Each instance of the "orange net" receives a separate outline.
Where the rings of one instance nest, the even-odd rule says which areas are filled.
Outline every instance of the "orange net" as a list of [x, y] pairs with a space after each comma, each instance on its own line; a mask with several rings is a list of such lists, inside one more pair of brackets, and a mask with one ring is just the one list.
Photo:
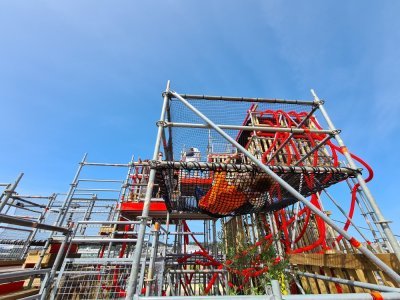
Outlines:
[[[198, 212], [205, 213], [215, 217], [244, 214], [261, 211], [274, 211], [296, 202], [295, 198], [278, 184], [267, 174], [254, 165], [238, 164], [189, 162], [155, 161], [150, 161], [150, 167], [157, 170], [157, 178], [156, 182], [160, 187], [160, 193], [165, 201], [169, 211]], [[330, 185], [355, 175], [359, 171], [347, 168], [323, 167], [298, 167], [270, 166], [268, 167], [305, 197], [313, 194]]]
[[237, 187], [229, 183], [226, 179], [227, 173], [225, 172], [218, 172], [214, 177], [214, 181], [212, 186], [206, 194], [206, 195], [201, 198], [198, 204], [200, 208], [210, 212], [214, 214], [228, 214], [236, 210], [242, 206], [246, 203], [246, 195], [242, 192], [237, 189]]

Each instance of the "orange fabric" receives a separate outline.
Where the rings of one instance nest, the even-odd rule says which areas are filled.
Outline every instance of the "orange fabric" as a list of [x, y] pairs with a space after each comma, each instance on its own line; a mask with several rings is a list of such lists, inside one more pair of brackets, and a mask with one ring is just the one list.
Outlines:
[[374, 291], [370, 293], [373, 298], [373, 300], [383, 300], [384, 298], [380, 292]]
[[199, 202], [199, 207], [208, 211], [212, 213], [219, 214], [225, 214], [230, 213], [237, 209], [246, 203], [246, 199], [245, 194], [237, 190], [235, 186], [229, 184], [226, 180], [226, 172], [219, 172], [215, 174], [213, 184], [209, 191], [206, 194]]

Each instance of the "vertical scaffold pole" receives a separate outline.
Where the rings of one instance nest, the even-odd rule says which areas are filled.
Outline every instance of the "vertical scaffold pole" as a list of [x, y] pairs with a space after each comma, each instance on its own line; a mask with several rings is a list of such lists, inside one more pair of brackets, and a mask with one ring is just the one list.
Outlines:
[[[112, 218], [113, 220], [118, 221], [120, 217], [121, 213], [121, 203], [126, 200], [125, 199], [125, 195], [127, 191], [129, 188], [129, 182], [130, 176], [135, 164], [134, 163], [134, 156], [132, 156], [129, 165], [127, 175], [123, 184], [121, 190], [118, 200], [118, 203], [116, 208], [114, 211], [114, 215]], [[106, 257], [110, 257], [112, 247], [113, 243], [111, 241], [108, 246]], [[115, 238], [115, 232], [117, 231], [118, 225], [114, 223], [113, 230], [111, 236], [111, 238]]]
[[[78, 180], [80, 173], [85, 162], [87, 157], [87, 153], [85, 153], [84, 156], [79, 164], [79, 166], [72, 183], [70, 184], [70, 188], [67, 194], [64, 202], [62, 207], [59, 212], [57, 219], [54, 226], [58, 226], [62, 227], [62, 223], [64, 222], [66, 214], [69, 208], [73, 193], [74, 193]], [[45, 245], [40, 253], [39, 258], [35, 265], [34, 269], [39, 269], [41, 268], [41, 264], [45, 255], [45, 254], [53, 239], [52, 239], [55, 233], [56, 232], [52, 232], [46, 241]], [[32, 284], [32, 278], [29, 284]]]
[[274, 299], [277, 300], [281, 300], [283, 299], [282, 296], [280, 285], [278, 280], [271, 280], [272, 291], [274, 296]]
[[[88, 221], [91, 219], [92, 213], [95, 203], [97, 199], [97, 194], [93, 194], [93, 195], [86, 210], [85, 214], [83, 218], [83, 221]], [[83, 224], [80, 229], [80, 235], [84, 235], [87, 228], [87, 224]]]
[[4, 190], [4, 195], [5, 195], [0, 204], [0, 213], [6, 205], [10, 197], [11, 197], [20, 181], [24, 174], [25, 173], [21, 173], [18, 177], [17, 179], [12, 185], [8, 186], [7, 187], [5, 191]]
[[70, 245], [70, 239], [72, 232], [73, 224], [71, 223], [68, 228], [69, 229], [67, 233], [66, 232], [65, 237], [61, 245], [49, 274], [43, 282], [41, 286], [40, 292], [41, 296], [40, 299], [42, 300], [46, 300], [49, 293], [52, 288], [54, 289], [58, 288], [56, 286], [52, 286], [54, 282], [55, 281], [53, 281], [56, 275], [56, 273], [62, 262], [67, 246]]
[[[155, 180], [156, 170], [151, 168], [149, 175], [148, 184], [145, 197], [140, 226], [139, 228], [137, 240], [132, 262], [132, 266], [129, 281], [127, 287], [127, 292], [125, 300], [132, 299], [135, 292], [137, 279], [138, 277], [138, 272], [140, 268], [140, 259], [143, 246], [144, 237], [147, 223], [147, 219], [149, 214], [150, 204]], [[161, 137], [164, 129], [163, 124], [165, 120], [166, 109], [167, 109], [169, 98], [169, 94], [170, 82], [168, 80], [166, 90], [163, 94], [164, 101], [161, 113], [160, 120], [157, 124], [158, 130], [153, 156], [153, 160], [158, 160], [160, 145]]]
[[[357, 174], [357, 179], [367, 199], [377, 218], [377, 223], [382, 229], [389, 243], [398, 259], [400, 260], [400, 247], [392, 231], [389, 226], [388, 221], [384, 217], [380, 209], [365, 182], [361, 174]], [[311, 90], [311, 92], [314, 97], [315, 101], [319, 103], [319, 108], [329, 127], [334, 132], [334, 136], [338, 144], [341, 148], [345, 157], [349, 164], [350, 168], [356, 169], [357, 167], [342, 139], [341, 138], [323, 105], [323, 103], [316, 94], [314, 90]]]
[[154, 225], [153, 236], [152, 246], [151, 250], [150, 259], [148, 271], [146, 283], [146, 290], [145, 295], [146, 297], [150, 296], [150, 293], [153, 294], [152, 288], [154, 288], [154, 279], [156, 278], [153, 278], [154, 274], [155, 261], [157, 253], [158, 247], [159, 232], [160, 228], [160, 223], [156, 221]]
[[370, 260], [375, 264], [391, 278], [398, 283], [400, 283], [400, 275], [393, 270], [376, 256], [366, 247], [359, 242], [346, 231], [341, 228], [324, 213], [321, 211], [284, 180], [272, 171], [269, 167], [265, 165], [223, 130], [208, 118], [181, 96], [178, 93], [170, 91], [172, 95], [179, 100], [192, 111], [223, 137], [251, 160], [261, 169], [267, 173], [271, 178], [277, 182], [295, 198], [300, 201], [319, 217], [327, 224], [340, 234]]
[[[51, 208], [57, 196], [54, 192], [48, 199], [49, 199], [44, 209], [41, 213], [37, 220], [38, 223], [42, 223], [45, 220], [50, 208]], [[25, 258], [25, 257], [28, 253], [30, 246], [31, 243], [34, 239], [39, 229], [37, 228], [35, 228], [31, 233], [27, 240], [25, 241], [21, 257], [21, 259]]]
[[86, 161], [87, 155], [85, 152], [84, 156], [79, 164], [78, 170], [77, 171], [71, 184], [65, 200], [61, 209], [60, 212], [56, 225], [61, 227], [65, 220], [68, 211], [70, 207], [75, 190], [78, 184], [78, 179], [82, 169]]

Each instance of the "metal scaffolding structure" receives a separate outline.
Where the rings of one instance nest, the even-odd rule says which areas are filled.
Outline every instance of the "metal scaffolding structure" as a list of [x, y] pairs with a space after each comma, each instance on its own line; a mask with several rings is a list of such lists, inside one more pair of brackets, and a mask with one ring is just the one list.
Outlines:
[[[0, 264], [14, 267], [0, 274], [0, 284], [19, 284], [18, 297], [26, 299], [139, 299], [178, 298], [207, 299], [211, 297], [243, 299], [388, 299], [400, 299], [400, 249], [396, 238], [382, 214], [367, 184], [372, 178], [372, 171], [366, 163], [348, 150], [326, 111], [323, 101], [312, 91], [313, 99], [309, 101], [179, 94], [171, 89], [169, 81], [165, 92], [152, 159], [148, 160], [134, 159], [127, 163], [98, 163], [88, 161], [85, 153], [66, 195], [58, 192], [48, 196], [21, 195], [17, 192], [23, 173], [12, 183], [0, 183]], [[345, 199], [350, 191], [351, 200]]]

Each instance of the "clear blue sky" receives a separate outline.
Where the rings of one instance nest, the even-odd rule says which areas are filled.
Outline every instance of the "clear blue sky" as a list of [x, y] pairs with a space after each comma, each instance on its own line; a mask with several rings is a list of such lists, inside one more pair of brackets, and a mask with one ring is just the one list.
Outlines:
[[374, 168], [376, 175], [371, 187], [387, 218], [393, 220], [395, 231], [400, 232], [398, 193], [399, 170], [398, 140], [400, 104], [399, 80], [400, 76], [400, 1], [256, 1], [0, 1], [0, 123], [1, 129], [0, 182], [13, 181], [20, 171], [26, 172], [20, 191], [45, 194], [55, 191], [66, 191], [83, 153], [89, 152], [89, 161], [128, 162], [132, 153], [143, 158], [151, 156], [161, 105], [161, 94], [169, 78], [175, 91], [206, 94], [310, 99], [309, 89], [313, 87], [326, 102], [326, 107], [337, 127], [343, 130], [343, 138], [353, 152], [366, 159]]

